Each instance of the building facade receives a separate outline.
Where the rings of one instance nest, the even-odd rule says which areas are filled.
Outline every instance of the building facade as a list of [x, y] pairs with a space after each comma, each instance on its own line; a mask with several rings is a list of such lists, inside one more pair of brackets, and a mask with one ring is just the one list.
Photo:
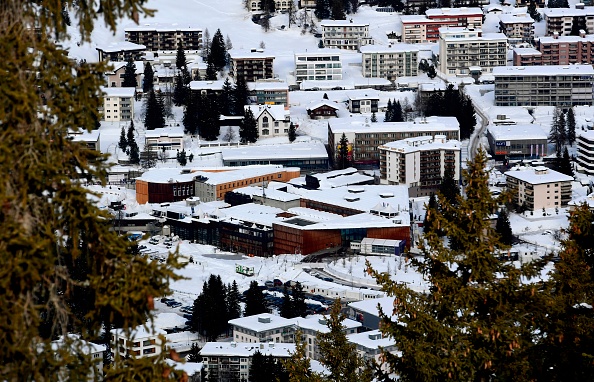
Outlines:
[[380, 155], [380, 182], [384, 184], [402, 184], [408, 187], [410, 197], [428, 196], [436, 192], [439, 188], [446, 171], [451, 171], [455, 180], [460, 178], [460, 143], [456, 141], [447, 141], [445, 136], [422, 136], [424, 137], [410, 138], [388, 143], [379, 147]]
[[594, 68], [590, 65], [555, 66], [521, 66], [497, 67], [493, 72], [495, 83], [495, 106], [553, 106], [566, 107], [584, 105], [592, 105], [592, 96], [594, 76]]
[[582, 33], [578, 36], [560, 36], [556, 33], [551, 37], [542, 37], [536, 40], [536, 45], [541, 54], [541, 65], [558, 65], [581, 64], [590, 64], [594, 63], [594, 35]]
[[440, 34], [439, 41], [440, 63], [440, 71], [447, 75], [469, 75], [472, 68], [480, 68], [482, 73], [491, 73], [494, 67], [506, 65], [507, 45], [507, 37], [502, 33], [482, 33], [482, 31], [470, 28], [459, 28], [461, 27], [449, 28], [444, 27], [439, 29]]
[[295, 324], [293, 320], [270, 314], [271, 313], [263, 313], [255, 315], [228, 320], [233, 332], [232, 336], [234, 341], [248, 343], [287, 343], [294, 342]]
[[428, 9], [424, 15], [401, 15], [402, 31], [402, 42], [414, 44], [418, 43], [437, 42], [439, 39], [439, 28], [444, 27], [456, 27], [473, 28], [478, 29], [482, 28], [483, 14], [482, 10], [477, 7], [462, 7], [458, 8], [440, 8]]
[[100, 88], [104, 94], [103, 99], [103, 106], [100, 112], [102, 115], [103, 120], [110, 122], [131, 121], [134, 116], [134, 102], [135, 88], [131, 87], [111, 87], [107, 88]]
[[316, 52], [296, 53], [295, 56], [295, 79], [297, 83], [307, 80], [320, 80], [324, 81], [333, 80], [342, 80], [342, 65], [340, 53], [335, 50], [325, 49]]
[[394, 44], [387, 47], [371, 45], [361, 47], [362, 59], [362, 69], [363, 77], [384, 78], [394, 82], [398, 77], [407, 76], [417, 76], [418, 72], [418, 47], [411, 44]]
[[536, 124], [514, 125], [497, 125], [493, 124], [488, 126], [487, 131], [487, 139], [489, 143], [489, 149], [490, 153], [496, 160], [519, 159], [537, 159], [548, 155], [547, 149], [548, 145], [548, 137], [545, 133], [541, 125]]
[[275, 57], [272, 55], [267, 54], [261, 49], [253, 49], [249, 52], [233, 50], [229, 52], [230, 56], [230, 69], [229, 74], [237, 81], [238, 76], [242, 76], [246, 82], [254, 82], [258, 80], [269, 79], [274, 78], [273, 65]]
[[160, 336], [164, 336], [166, 332], [160, 329], [148, 331], [142, 324], [128, 334], [122, 329], [112, 329], [110, 333], [111, 337], [111, 349], [116, 358], [121, 357], [125, 358], [130, 357], [141, 358], [158, 356], [161, 352], [161, 347], [162, 341]]
[[106, 45], [97, 45], [96, 49], [98, 53], [100, 61], [110, 61], [114, 62], [127, 61], [131, 59], [134, 61], [142, 61], [146, 50], [146, 46], [129, 42], [113, 42]]
[[501, 33], [505, 34], [510, 44], [527, 43], [532, 43], [534, 39], [534, 20], [527, 14], [503, 14], [498, 17], [500, 18], [499, 29]]
[[325, 48], [334, 48], [357, 51], [361, 46], [373, 44], [374, 42], [369, 33], [369, 23], [355, 23], [351, 20], [324, 20], [320, 22], [320, 24], [322, 31], [322, 40]]
[[197, 27], [182, 27], [177, 24], [146, 24], [132, 26], [125, 28], [125, 40], [132, 43], [144, 45], [147, 51], [172, 51], [177, 50], [179, 44], [181, 43], [185, 51], [197, 51], [202, 49], [202, 29]]
[[262, 80], [248, 83], [248, 88], [250, 92], [249, 97], [249, 101], [251, 104], [266, 105], [282, 105], [288, 108], [289, 102], [289, 87], [286, 81], [274, 79], [275, 80]]
[[544, 167], [531, 167], [505, 172], [507, 188], [513, 192], [515, 203], [519, 206], [525, 205], [529, 211], [534, 211], [549, 208], [558, 208], [567, 206], [571, 198], [571, 183], [574, 178]]
[[260, 138], [283, 136], [287, 136], [291, 122], [290, 119], [290, 112], [281, 105], [245, 105], [246, 110], [251, 110], [257, 124]]
[[577, 160], [578, 170], [588, 175], [594, 175], [594, 130], [589, 130], [577, 136]]
[[[546, 26], [546, 36], [553, 36], [554, 33], [558, 33], [559, 36], [569, 36], [574, 28], [575, 30], [574, 24], [579, 25], [579, 29], [584, 29], [586, 33], [594, 33], [594, 7], [582, 7], [575, 8], [545, 8], [544, 13], [544, 18]], [[585, 29], [581, 27], [585, 25]]]
[[[111, 65], [113, 69], [105, 73], [107, 83], [109, 87], [122, 87], [124, 80], [127, 62], [116, 62]], [[139, 88], [143, 87], [142, 86], [142, 77], [144, 70], [144, 61], [135, 61], [136, 71], [135, 70], [137, 86]]]

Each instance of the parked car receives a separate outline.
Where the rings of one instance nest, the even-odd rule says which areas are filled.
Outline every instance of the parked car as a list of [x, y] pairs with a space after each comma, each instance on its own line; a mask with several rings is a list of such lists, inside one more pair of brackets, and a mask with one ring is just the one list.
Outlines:
[[190, 314], [185, 314], [182, 316], [188, 320], [191, 320], [192, 319], [192, 315]]
[[273, 281], [268, 280], [268, 281], [265, 282], [265, 286], [268, 288], [271, 288], [275, 286], [273, 285], [275, 285]]
[[160, 299], [162, 300], [159, 300], [163, 303], [166, 303], [170, 301], [174, 301], [174, 300], [170, 298], [164, 298], [166, 297]]
[[322, 280], [330, 282], [333, 282], [333, 278], [329, 277], [323, 277]]
[[279, 279], [274, 279], [273, 282], [275, 287], [281, 287], [283, 286], [283, 282]]
[[182, 303], [178, 302], [172, 302], [174, 303], [170, 304], [170, 307], [174, 308], [178, 308], [178, 307], [182, 306]]

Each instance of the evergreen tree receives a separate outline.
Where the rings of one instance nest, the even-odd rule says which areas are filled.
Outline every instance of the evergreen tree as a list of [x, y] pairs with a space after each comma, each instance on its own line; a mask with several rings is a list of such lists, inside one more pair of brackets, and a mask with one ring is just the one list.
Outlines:
[[282, 364], [270, 355], [263, 355], [257, 350], [252, 357], [252, 361], [249, 369], [250, 381], [267, 382], [287, 382], [289, 381], [287, 372]]
[[281, 317], [288, 318], [294, 318], [295, 316], [294, 312], [293, 303], [287, 287], [288, 286], [284, 286], [283, 291], [283, 295], [281, 308], [279, 313]]
[[566, 141], [569, 145], [573, 145], [575, 143], [576, 137], [576, 124], [574, 111], [572, 106], [568, 111], [567, 113], [566, 124]]
[[202, 362], [202, 357], [200, 354], [201, 349], [199, 345], [198, 344], [194, 342], [191, 346], [189, 353], [186, 358], [188, 362], [190, 362], [197, 363]]
[[503, 209], [503, 210], [499, 212], [496, 224], [495, 230], [500, 236], [500, 240], [503, 244], [511, 246], [513, 241], [513, 235], [508, 215], [507, 210]]
[[[109, 70], [105, 62], [79, 64], [72, 61], [57, 42], [67, 41], [70, 32], [82, 43], [90, 43], [95, 21], [114, 33], [121, 17], [133, 15], [144, 19], [145, 9], [141, 1], [110, 1], [108, 6], [82, 6], [77, 9], [75, 29], [67, 28], [62, 1], [33, 2], [29, 1], [3, 1], [0, 6], [0, 48], [5, 53], [0, 61], [0, 99], [0, 122], [2, 126], [0, 204], [2, 208], [0, 233], [2, 272], [0, 279], [0, 359], [2, 364], [1, 379], [7, 381], [87, 380], [91, 369], [101, 358], [93, 359], [86, 341], [98, 340], [104, 328], [121, 327], [126, 335], [152, 317], [153, 297], [167, 294], [169, 280], [176, 279], [177, 260], [172, 257], [161, 263], [130, 254], [131, 243], [106, 223], [112, 217], [98, 206], [78, 177], [83, 176], [105, 182], [108, 168], [99, 152], [66, 138], [68, 131], [82, 132], [92, 130], [99, 119], [103, 78], [98, 74]], [[115, 357], [103, 376], [105, 380], [159, 380], [165, 374], [174, 380], [182, 379], [182, 374], [165, 363], [163, 358], [144, 359]], [[79, 333], [81, 338], [66, 336], [59, 343], [51, 341], [69, 332]], [[46, 95], [46, 105], [40, 95]]]
[[432, 218], [432, 214], [437, 208], [437, 202], [435, 194], [431, 193], [428, 204], [426, 206], [426, 211], [425, 216], [423, 222], [423, 231], [426, 236], [430, 231], [435, 231], [436, 227]]
[[293, 304], [293, 309], [296, 317], [306, 317], [307, 313], [307, 306], [305, 300], [305, 295], [302, 284], [298, 281], [292, 290]]
[[208, 61], [207, 60], [210, 54], [211, 42], [210, 34], [208, 28], [205, 28], [203, 34], [203, 39], [202, 50], [201, 54], [204, 61]]
[[[485, 169], [487, 159], [484, 151], [480, 150], [463, 174], [466, 186], [464, 197], [455, 207], [440, 197], [438, 203], [443, 211], [456, 210], [448, 216], [436, 209], [430, 210], [431, 218], [445, 234], [444, 240], [434, 232], [427, 233], [420, 246], [425, 256], [413, 265], [424, 277], [428, 285], [426, 292], [417, 292], [403, 284], [392, 281], [389, 275], [369, 270], [389, 296], [394, 296], [394, 309], [381, 315], [381, 332], [392, 337], [398, 345], [400, 355], [384, 354], [392, 372], [397, 373], [402, 381], [421, 380], [425, 381], [446, 380], [473, 381], [504, 380], [527, 381], [532, 379], [525, 371], [531, 360], [535, 330], [546, 311], [542, 304], [542, 296], [536, 292], [538, 284], [530, 282], [531, 278], [539, 277], [546, 261], [535, 261], [523, 264], [520, 268], [508, 262], [499, 262], [493, 252], [507, 249], [491, 226], [488, 219], [499, 203], [493, 199], [488, 187], [489, 176]], [[458, 249], [448, 248], [447, 243], [454, 240], [460, 244]]]
[[128, 153], [129, 157], [129, 160], [131, 164], [139, 164], [140, 162], [140, 157], [139, 148], [135, 140], [133, 140], [129, 145], [129, 149]]
[[327, 19], [329, 19], [331, 14], [331, 7], [330, 0], [317, 0], [314, 12], [315, 16], [320, 20]]
[[385, 114], [384, 117], [384, 122], [391, 122], [393, 119], [393, 107], [391, 99], [388, 99], [388, 101]]
[[239, 130], [239, 134], [241, 143], [253, 143], [258, 140], [259, 134], [257, 123], [254, 117], [253, 113], [250, 108], [246, 108], [244, 116], [240, 124]]
[[118, 144], [118, 146], [122, 152], [127, 152], [128, 144], [126, 137], [126, 131], [123, 125], [121, 129], [120, 138]]
[[326, 316], [326, 324], [329, 330], [328, 332], [319, 332], [317, 338], [320, 354], [320, 363], [331, 373], [328, 377], [329, 381], [352, 382], [371, 382], [373, 377], [369, 369], [365, 367], [363, 359], [358, 355], [355, 344], [349, 342], [344, 331], [343, 321], [347, 316], [341, 312], [341, 304], [339, 298], [332, 304], [329, 316]]
[[227, 290], [228, 290], [226, 303], [227, 309], [227, 317], [226, 321], [241, 317], [240, 292], [239, 294], [238, 285], [234, 279], [232, 284], [228, 286]]
[[531, 0], [528, 6], [527, 11], [527, 12], [530, 16], [535, 22], [540, 22], [542, 19], [542, 15], [538, 12], [535, 0]]
[[212, 65], [217, 72], [223, 70], [227, 63], [227, 51], [225, 46], [225, 42], [220, 30], [218, 28], [213, 37], [211, 45], [210, 52], [208, 58], [208, 64], [212, 64]]
[[456, 205], [460, 196], [460, 189], [458, 180], [454, 178], [455, 172], [452, 167], [446, 167], [442, 181], [440, 186], [439, 191], [441, 195], [448, 203], [452, 205]]
[[294, 142], [297, 136], [296, 131], [295, 125], [291, 121], [288, 133], [288, 138], [291, 143]]
[[559, 159], [557, 169], [557, 171], [569, 176], [573, 176], [574, 175], [573, 171], [572, 164], [568, 151], [567, 147], [565, 147], [562, 155]]
[[402, 109], [400, 102], [400, 101], [393, 100], [395, 101], [392, 104], [393, 109], [392, 114], [392, 122], [402, 122], [404, 121]]
[[229, 36], [230, 35], [227, 35], [225, 41], [225, 49], [227, 53], [227, 57], [228, 56], [228, 52], [233, 49], [233, 45], [231, 40]]
[[185, 107], [182, 121], [184, 126], [184, 131], [186, 134], [195, 135], [198, 133], [198, 129], [199, 123], [198, 114], [199, 104], [201, 100], [201, 96], [190, 92], [188, 101]]
[[433, 64], [429, 66], [427, 70], [427, 75], [430, 79], [434, 79], [437, 75], [437, 73], [434, 65]]
[[454, 114], [460, 124], [461, 139], [469, 139], [474, 131], [476, 125], [476, 121], [475, 112], [472, 102], [469, 96], [462, 94], [460, 98], [460, 107], [456, 109], [457, 113]]
[[71, 21], [67, 7], [67, 3], [63, 1], [62, 2], [62, 8], [61, 15], [63, 22], [66, 26], [71, 26]]
[[235, 90], [228, 77], [227, 77], [223, 85], [221, 94], [219, 98], [220, 111], [222, 115], [230, 116], [231, 115], [235, 115], [236, 108], [235, 103]]
[[307, 344], [301, 331], [297, 330], [295, 337], [296, 349], [294, 353], [292, 353], [290, 357], [281, 360], [282, 363], [289, 375], [289, 382], [322, 382], [322, 376], [317, 373], [311, 371], [311, 360], [307, 355]]
[[343, 133], [339, 142], [338, 146], [338, 150], [337, 163], [338, 169], [344, 169], [349, 167], [352, 160], [349, 156], [349, 142], [345, 134]]
[[244, 106], [248, 104], [248, 99], [250, 92], [247, 84], [243, 76], [239, 76], [234, 80], [236, 80], [235, 93], [235, 105], [236, 109], [234, 115], [244, 115], [245, 110]]
[[177, 106], [183, 106], [187, 104], [189, 89], [184, 83], [183, 77], [181, 73], [175, 75], [174, 89], [173, 96], [173, 103]]
[[186, 73], [188, 72], [187, 65], [187, 61], [184, 48], [183, 49], [183, 44], [182, 40], [178, 40], [177, 44], [176, 59], [176, 70], [180, 73]]
[[328, 100], [329, 98], [327, 94], [328, 93], [324, 93], [323, 98], [324, 99]]
[[373, 123], [377, 122], [377, 117], [375, 112], [372, 112], [371, 119], [369, 120]]
[[320, 39], [318, 43], [318, 47], [319, 49], [323, 49], [324, 48], [324, 44], [322, 39]]
[[257, 281], [252, 281], [246, 294], [246, 298], [244, 310], [244, 316], [250, 316], [262, 313], [270, 313], [265, 300], [263, 292], [259, 287]]
[[227, 317], [227, 308], [225, 303], [227, 291], [219, 275], [216, 276], [211, 274], [207, 282], [204, 282], [202, 293], [198, 296], [194, 302], [194, 308], [192, 316], [192, 325], [193, 329], [204, 335], [208, 341], [215, 341], [218, 336], [226, 331], [227, 325], [227, 321], [223, 318]]
[[287, 10], [288, 22], [288, 28], [291, 28], [292, 25], [296, 23], [297, 15], [297, 9], [294, 0], [287, 0], [289, 1]]
[[129, 58], [125, 67], [124, 76], [122, 84], [122, 87], [132, 87], [136, 88], [138, 86], [136, 74], [136, 66], [132, 58]]
[[344, 7], [343, 2], [342, 0], [330, 0], [331, 12], [331, 18], [334, 20], [345, 20], [346, 16]]
[[148, 97], [146, 98], [145, 113], [144, 125], [147, 130], [153, 130], [157, 128], [161, 128], [165, 126], [165, 120], [163, 108], [157, 98], [154, 91], [150, 91]]
[[209, 81], [213, 81], [217, 80], [218, 73], [213, 63], [209, 61], [207, 64], [206, 75], [205, 79]]
[[572, 27], [569, 35], [574, 36], [579, 36], [580, 34], [580, 30], [583, 30], [587, 35], [588, 31], [588, 30], [585, 17], [581, 16], [574, 16], [572, 22]]
[[220, 115], [216, 97], [211, 97], [207, 95], [201, 96], [200, 109], [198, 112], [198, 123], [200, 127], [200, 136], [204, 139], [210, 141], [216, 140], [220, 133]]
[[178, 151], [176, 155], [176, 158], [178, 162], [181, 166], [185, 166], [187, 163], [187, 158], [185, 150], [181, 150], [183, 151]]
[[144, 67], [143, 89], [143, 93], [147, 93], [153, 90], [154, 84], [154, 74], [151, 63], [150, 65], [150, 62], [145, 62]]
[[[126, 134], [126, 145], [128, 146], [128, 150], [124, 150], [129, 154], [129, 153], [130, 148], [134, 145], [136, 145], [136, 152], [137, 150], [138, 152], [138, 147], [136, 144], [134, 123], [135, 122], [131, 121]], [[122, 136], [120, 136], [120, 141], [122, 140]], [[123, 127], [122, 130], [123, 132]]]
[[[564, 121], [563, 114], [562, 110], [557, 107], [554, 112], [551, 128], [549, 134], [548, 141], [555, 145], [555, 150], [558, 154], [559, 159], [562, 152], [562, 147], [564, 143], [564, 137], [565, 135], [561, 127], [561, 122]], [[563, 128], [564, 131], [564, 125]]]

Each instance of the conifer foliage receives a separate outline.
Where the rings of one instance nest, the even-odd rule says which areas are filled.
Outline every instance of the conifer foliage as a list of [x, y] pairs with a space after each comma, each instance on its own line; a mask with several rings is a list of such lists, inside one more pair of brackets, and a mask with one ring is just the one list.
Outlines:
[[[101, 74], [108, 70], [106, 63], [73, 63], [55, 42], [67, 40], [62, 0], [40, 2], [30, 1], [3, 1], [0, 6], [0, 49], [6, 53], [0, 61], [1, 82], [0, 86], [1, 166], [0, 201], [1, 206], [0, 255], [3, 266], [0, 271], [0, 344], [1, 380], [10, 381], [87, 380], [94, 360], [82, 341], [69, 336], [57, 343], [50, 342], [69, 332], [78, 332], [83, 340], [98, 340], [104, 327], [111, 328], [116, 324], [128, 333], [151, 317], [154, 297], [168, 294], [168, 280], [175, 279], [174, 268], [178, 267], [174, 256], [163, 263], [149, 261], [128, 251], [130, 243], [105, 223], [112, 217], [99, 208], [78, 179], [78, 175], [105, 181], [106, 167], [103, 155], [67, 138], [68, 132], [93, 129], [99, 119], [98, 109], [102, 104], [100, 87], [104, 83]], [[95, 20], [113, 31], [120, 17], [144, 17], [145, 9], [140, 0], [102, 2], [102, 6], [77, 7], [77, 36], [82, 43], [89, 43]], [[183, 376], [166, 364], [163, 355], [152, 359], [115, 358], [103, 378], [111, 381], [160, 380], [165, 375], [176, 381]], [[40, 97], [39, 93], [46, 94], [46, 105]], [[31, 28], [33, 20], [38, 29]]]
[[436, 92], [430, 96], [423, 106], [423, 111], [426, 116], [452, 116], [456, 117], [460, 125], [460, 133], [461, 139], [468, 139], [473, 132], [476, 124], [476, 119], [474, 110], [471, 99], [466, 95], [458, 90], [454, 89], [454, 85], [449, 84], [445, 92]]
[[250, 108], [247, 108], [244, 117], [241, 122], [239, 130], [240, 141], [243, 143], [252, 143], [256, 142], [259, 136], [259, 133], [256, 118], [255, 120], [254, 115]]
[[152, 68], [152, 66], [150, 62], [145, 62], [144, 67], [143, 89], [143, 93], [147, 93], [152, 90], [153, 90], [154, 84], [154, 72]]
[[147, 130], [153, 130], [157, 128], [163, 128], [165, 124], [164, 106], [160, 100], [156, 97], [155, 91], [150, 91], [146, 99], [144, 125]]
[[245, 295], [245, 303], [244, 316], [249, 316], [258, 314], [263, 313], [269, 313], [269, 309], [264, 298], [264, 295], [262, 291], [259, 287], [257, 281], [251, 281], [249, 288]]
[[[544, 261], [535, 261], [518, 267], [508, 262], [500, 262], [494, 254], [497, 249], [507, 249], [489, 223], [489, 216], [496, 210], [498, 202], [493, 199], [488, 188], [488, 175], [485, 170], [486, 158], [485, 152], [481, 150], [463, 173], [465, 184], [465, 195], [455, 207], [440, 197], [438, 203], [442, 209], [429, 210], [433, 224], [445, 233], [443, 239], [434, 231], [427, 232], [421, 245], [424, 258], [413, 262], [413, 266], [423, 275], [429, 286], [426, 293], [418, 292], [405, 285], [393, 282], [388, 274], [381, 274], [369, 269], [383, 289], [394, 298], [394, 310], [382, 315], [380, 327], [383, 333], [393, 337], [401, 352], [401, 356], [385, 354], [387, 361], [402, 381], [419, 381], [448, 380], [471, 381], [505, 380], [526, 381], [531, 379], [525, 372], [533, 342], [532, 337], [542, 311], [541, 296], [535, 292], [537, 285], [526, 282], [537, 275], [544, 265]], [[458, 243], [456, 250], [446, 246], [451, 240]]]
[[129, 58], [125, 67], [124, 76], [122, 84], [122, 87], [132, 87], [136, 88], [138, 86], [136, 74], [136, 66], [132, 58]]

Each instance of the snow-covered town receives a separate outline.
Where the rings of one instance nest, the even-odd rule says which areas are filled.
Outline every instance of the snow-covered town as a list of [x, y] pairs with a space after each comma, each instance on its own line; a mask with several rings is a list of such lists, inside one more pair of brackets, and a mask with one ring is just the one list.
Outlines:
[[[109, 214], [111, 230], [129, 238], [137, 255], [151, 262], [181, 262], [167, 295], [154, 296], [154, 318], [132, 330], [110, 329], [108, 344], [91, 343], [88, 351], [105, 362], [122, 357], [156, 357], [170, 351], [176, 355], [166, 361], [196, 381], [258, 381], [251, 374], [256, 353], [285, 360], [297, 351], [296, 336], [300, 332], [312, 370], [321, 375], [331, 374], [319, 344], [319, 333], [329, 333], [328, 319], [332, 305], [339, 301], [343, 315], [342, 330], [362, 360], [383, 361], [385, 352], [400, 355], [399, 343], [382, 330], [382, 314], [395, 315], [394, 295], [390, 296], [369, 269], [389, 275], [389, 279], [423, 295], [435, 286], [412, 264], [426, 254], [427, 209], [450, 183], [464, 199], [466, 184], [462, 175], [476, 156], [485, 155], [491, 196], [512, 195], [487, 218], [509, 248], [492, 256], [519, 269], [527, 264], [550, 258], [532, 284], [551, 278], [568, 234], [571, 213], [584, 203], [594, 210], [594, 4], [538, 0], [430, 2], [409, 1], [237, 0], [149, 0], [143, 5], [156, 11], [152, 17], [118, 19], [115, 33], [98, 21], [88, 42], [81, 37], [76, 18], [79, 1], [65, 2], [64, 12], [70, 15], [69, 38], [56, 42], [70, 59], [80, 64], [106, 62], [97, 127], [69, 132], [69, 139], [104, 154], [109, 167], [105, 179], [91, 178], [84, 181], [90, 201]], [[239, 311], [214, 334], [198, 310], [211, 289], [215, 275], [228, 295], [236, 294]], [[253, 290], [263, 295], [266, 311], [247, 315]], [[302, 298], [301, 313], [287, 312], [287, 303]], [[103, 376], [103, 362], [94, 364], [92, 379]]]

